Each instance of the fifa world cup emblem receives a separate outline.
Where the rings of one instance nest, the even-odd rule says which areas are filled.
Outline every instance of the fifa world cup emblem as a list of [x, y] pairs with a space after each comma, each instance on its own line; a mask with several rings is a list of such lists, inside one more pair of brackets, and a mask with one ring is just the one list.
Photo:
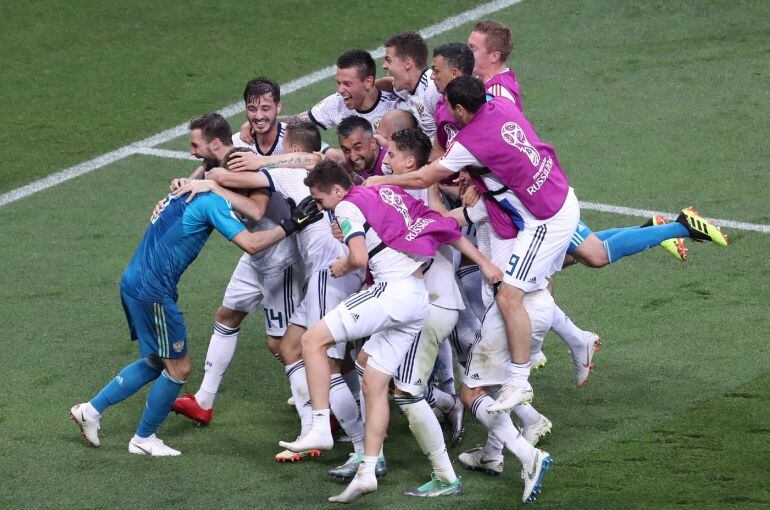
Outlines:
[[513, 146], [528, 157], [533, 166], [537, 167], [540, 162], [540, 154], [527, 140], [524, 130], [517, 124], [513, 122], [506, 122], [501, 129], [501, 136], [505, 142]]
[[402, 197], [389, 188], [380, 188], [379, 194], [383, 202], [395, 208], [403, 217], [407, 228], [412, 225], [413, 221], [409, 213], [408, 209], [403, 201]]

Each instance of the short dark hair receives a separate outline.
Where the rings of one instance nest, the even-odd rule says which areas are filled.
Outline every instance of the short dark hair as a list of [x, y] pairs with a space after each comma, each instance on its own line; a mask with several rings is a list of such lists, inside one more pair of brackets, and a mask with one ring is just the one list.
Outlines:
[[475, 64], [475, 60], [472, 52], [466, 43], [445, 43], [435, 48], [433, 52], [433, 57], [441, 56], [451, 68], [459, 70], [463, 75], [472, 75], [473, 69]]
[[374, 132], [371, 123], [366, 119], [357, 115], [353, 115], [343, 119], [337, 127], [338, 138], [340, 139], [349, 137], [355, 130], [362, 129], [371, 136]]
[[336, 64], [339, 69], [343, 69], [356, 68], [359, 79], [363, 81], [370, 76], [376, 79], [376, 67], [375, 62], [370, 53], [366, 51], [357, 49], [344, 52], [337, 60]]
[[447, 102], [453, 107], [459, 104], [471, 113], [475, 113], [486, 101], [486, 92], [483, 83], [477, 78], [470, 76], [460, 76], [448, 83], [446, 87], [445, 94]]
[[257, 100], [265, 94], [270, 94], [272, 97], [274, 102], [277, 103], [280, 101], [280, 86], [276, 83], [269, 79], [264, 77], [256, 77], [249, 81], [246, 85], [243, 96], [246, 104], [254, 100]]
[[513, 49], [513, 43], [510, 29], [502, 23], [494, 20], [481, 20], [474, 26], [473, 31], [485, 34], [486, 38], [486, 48], [488, 52], [500, 52], [500, 57], [502, 62], [506, 62]]
[[211, 112], [205, 114], [199, 118], [192, 120], [188, 126], [190, 131], [197, 129], [201, 130], [203, 137], [207, 142], [211, 142], [214, 138], [218, 138], [223, 144], [228, 145], [232, 144], [232, 134], [231, 127], [225, 118], [215, 112]]
[[427, 165], [432, 148], [431, 141], [425, 133], [418, 129], [407, 128], [393, 133], [390, 141], [401, 151], [407, 152], [415, 157], [417, 163], [417, 167], [421, 167]]
[[343, 167], [333, 160], [325, 159], [315, 165], [310, 171], [304, 180], [304, 184], [310, 188], [315, 188], [325, 193], [329, 192], [335, 184], [341, 186], [347, 190], [353, 185], [352, 181], [348, 173]]
[[315, 152], [321, 150], [321, 136], [318, 127], [311, 122], [298, 120], [293, 120], [287, 124], [285, 131], [284, 140], [289, 140], [293, 143], [299, 145], [302, 151], [307, 152]]
[[254, 151], [247, 147], [235, 147], [229, 151], [224, 157], [220, 163], [220, 167], [229, 170], [229, 162], [233, 155], [237, 153], [252, 153], [256, 154]]
[[394, 47], [396, 56], [402, 59], [407, 58], [412, 58], [418, 67], [423, 68], [427, 66], [428, 52], [428, 47], [424, 40], [417, 32], [411, 31], [407, 31], [392, 36], [383, 44], [387, 48]]

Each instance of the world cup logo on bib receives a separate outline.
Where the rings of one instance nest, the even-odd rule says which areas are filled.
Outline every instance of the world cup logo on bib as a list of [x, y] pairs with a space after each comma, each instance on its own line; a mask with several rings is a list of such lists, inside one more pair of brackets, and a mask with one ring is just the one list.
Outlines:
[[524, 130], [517, 124], [513, 122], [506, 122], [501, 129], [501, 136], [505, 142], [513, 146], [528, 157], [533, 166], [538, 167], [540, 160], [540, 154], [527, 140]]
[[407, 227], [411, 226], [413, 221], [409, 213], [408, 209], [403, 201], [402, 197], [389, 188], [381, 188], [379, 191], [379, 195], [384, 202], [397, 210], [403, 217]]

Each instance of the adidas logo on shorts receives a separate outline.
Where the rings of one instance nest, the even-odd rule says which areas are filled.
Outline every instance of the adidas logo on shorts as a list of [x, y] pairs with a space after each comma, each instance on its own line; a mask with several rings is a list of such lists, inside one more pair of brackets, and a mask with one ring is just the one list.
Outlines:
[[480, 377], [478, 373], [475, 373], [471, 375], [470, 378], [476, 380], [480, 380]]
[[529, 283], [536, 283], [536, 277], [533, 277], [526, 281]]
[[358, 314], [352, 313], [351, 316], [352, 317], [354, 322], [357, 322], [360, 317]]

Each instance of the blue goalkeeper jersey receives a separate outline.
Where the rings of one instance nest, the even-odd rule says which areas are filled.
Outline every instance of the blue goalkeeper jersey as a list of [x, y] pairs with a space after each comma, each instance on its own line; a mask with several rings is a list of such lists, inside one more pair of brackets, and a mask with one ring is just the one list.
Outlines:
[[159, 302], [178, 299], [177, 285], [182, 274], [198, 255], [215, 228], [229, 240], [246, 228], [237, 218], [228, 201], [213, 193], [197, 194], [189, 204], [185, 203], [187, 195], [179, 197], [170, 194], [165, 200], [162, 211], [149, 225], [141, 242], [124, 272], [120, 286], [121, 292], [140, 300]]

